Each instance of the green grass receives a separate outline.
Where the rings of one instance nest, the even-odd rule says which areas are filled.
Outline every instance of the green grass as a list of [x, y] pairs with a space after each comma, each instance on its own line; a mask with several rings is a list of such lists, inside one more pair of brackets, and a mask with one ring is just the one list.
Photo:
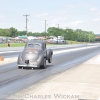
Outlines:
[[75, 41], [67, 40], [68, 44], [81, 44], [85, 42], [81, 42]]
[[[25, 46], [25, 43], [10, 43], [10, 47], [20, 47]], [[0, 48], [3, 47], [8, 47], [8, 44], [6, 43], [4, 44], [0, 44]]]

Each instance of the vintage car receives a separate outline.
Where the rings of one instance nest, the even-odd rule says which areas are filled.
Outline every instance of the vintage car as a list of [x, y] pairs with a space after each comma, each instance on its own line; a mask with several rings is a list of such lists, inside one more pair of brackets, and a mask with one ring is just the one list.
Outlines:
[[35, 40], [31, 40], [27, 42], [25, 46], [23, 51], [19, 54], [17, 62], [18, 66], [18, 68], [33, 68], [31, 69], [36, 68], [46, 68], [46, 61], [47, 59], [50, 64], [52, 61], [52, 57], [53, 53], [52, 49], [47, 49], [46, 47], [46, 43], [43, 41]]

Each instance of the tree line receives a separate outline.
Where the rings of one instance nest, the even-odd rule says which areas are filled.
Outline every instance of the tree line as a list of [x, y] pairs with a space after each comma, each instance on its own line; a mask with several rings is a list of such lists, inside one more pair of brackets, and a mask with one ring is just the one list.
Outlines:
[[[55, 37], [59, 36], [63, 36], [65, 40], [70, 40], [82, 42], [95, 42], [95, 37], [96, 35], [91, 31], [86, 31], [79, 29], [74, 30], [70, 28], [62, 29], [63, 28], [49, 27], [47, 30], [47, 32], [33, 32], [35, 33], [31, 32], [27, 32], [29, 33], [27, 35], [30, 36], [57, 36]], [[26, 33], [26, 31], [19, 31], [16, 29], [12, 27], [8, 29], [1, 29], [0, 27], [0, 36], [13, 37], [19, 36], [26, 35]]]

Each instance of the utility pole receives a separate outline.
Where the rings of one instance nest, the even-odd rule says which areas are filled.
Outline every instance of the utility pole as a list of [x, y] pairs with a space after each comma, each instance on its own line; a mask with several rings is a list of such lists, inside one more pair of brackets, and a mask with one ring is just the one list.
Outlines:
[[22, 16], [26, 16], [26, 28], [25, 26], [26, 30], [26, 37], [28, 33], [27, 30], [27, 20], [28, 22], [27, 16], [30, 16], [28, 15], [24, 15]]
[[45, 21], [45, 34], [46, 32], [46, 19]]
[[46, 24], [47, 20], [43, 20], [45, 21], [45, 39], [46, 37]]
[[59, 29], [59, 25], [61, 24], [56, 24], [58, 25], [58, 29]]

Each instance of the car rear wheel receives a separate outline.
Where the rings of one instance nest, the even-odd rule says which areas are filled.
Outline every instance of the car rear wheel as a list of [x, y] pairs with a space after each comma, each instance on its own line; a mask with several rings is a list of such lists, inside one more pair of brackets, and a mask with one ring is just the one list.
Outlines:
[[45, 69], [46, 67], [46, 58], [44, 58], [43, 63], [44, 64], [40, 66], [41, 69]]
[[48, 60], [48, 63], [51, 63], [52, 61], [52, 54]]

